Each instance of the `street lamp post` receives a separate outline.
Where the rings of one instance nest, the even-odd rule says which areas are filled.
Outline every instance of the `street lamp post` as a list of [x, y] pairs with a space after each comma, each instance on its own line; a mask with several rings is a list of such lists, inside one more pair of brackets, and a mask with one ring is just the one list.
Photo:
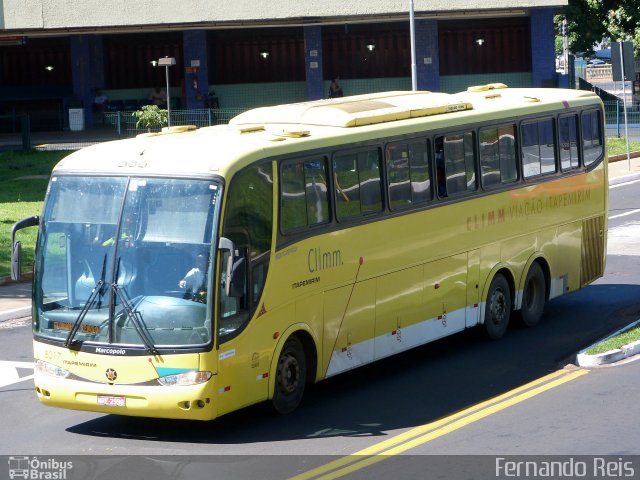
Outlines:
[[167, 109], [167, 115], [168, 127], [172, 126], [171, 125], [170, 112], [170, 96], [169, 73], [169, 67], [176, 64], [175, 58], [166, 56], [158, 60], [158, 66], [164, 66], [166, 75], [166, 87]]
[[417, 90], [417, 72], [416, 55], [415, 32], [415, 19], [414, 0], [409, 0], [410, 26], [411, 65], [412, 90], [415, 91]]

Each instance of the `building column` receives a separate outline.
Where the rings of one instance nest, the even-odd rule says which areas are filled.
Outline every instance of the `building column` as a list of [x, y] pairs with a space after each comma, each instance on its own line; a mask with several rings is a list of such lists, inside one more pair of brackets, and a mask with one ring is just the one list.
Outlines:
[[[89, 35], [74, 35], [70, 37], [70, 45], [72, 76], [72, 89], [74, 100], [82, 101], [82, 107], [84, 111], [84, 122], [85, 126], [93, 126], [93, 94], [91, 66], [92, 68], [90, 42]], [[69, 108], [79, 107], [73, 101], [68, 104]], [[65, 119], [64, 123], [67, 127], [68, 116], [65, 108]]]
[[440, 91], [439, 55], [438, 36], [438, 24], [437, 20], [424, 19], [426, 20], [415, 20], [415, 30], [417, 90]]
[[554, 41], [555, 37], [553, 17], [553, 9], [549, 8], [542, 8], [538, 9], [532, 9], [530, 18], [532, 71], [532, 86], [537, 87], [546, 87], [557, 86], [557, 75], [555, 69], [555, 48]]
[[90, 60], [91, 64], [92, 82], [91, 84], [94, 89], [106, 89], [106, 80], [103, 41], [103, 35], [89, 35]]
[[309, 100], [315, 100], [325, 98], [327, 96], [324, 91], [324, 85], [322, 55], [322, 30], [320, 25], [312, 25], [304, 27], [305, 68], [307, 89], [307, 96]]
[[203, 109], [207, 100], [209, 87], [208, 80], [208, 61], [207, 34], [206, 30], [188, 30], [183, 33], [183, 40], [184, 76], [183, 80], [184, 84], [183, 91], [184, 99], [186, 103], [182, 108], [191, 109]]

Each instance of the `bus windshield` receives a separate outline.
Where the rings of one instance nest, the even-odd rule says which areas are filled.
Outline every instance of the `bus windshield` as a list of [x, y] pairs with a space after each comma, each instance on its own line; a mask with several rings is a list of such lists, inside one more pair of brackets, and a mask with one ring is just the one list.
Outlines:
[[52, 178], [45, 204], [38, 253], [34, 293], [35, 307], [34, 331], [36, 335], [63, 340], [66, 344], [88, 342], [144, 347], [151, 351], [163, 346], [179, 347], [209, 344], [211, 340], [211, 304], [213, 292], [207, 287], [211, 274], [211, 255], [221, 189], [220, 185], [210, 180], [116, 177], [57, 176]]

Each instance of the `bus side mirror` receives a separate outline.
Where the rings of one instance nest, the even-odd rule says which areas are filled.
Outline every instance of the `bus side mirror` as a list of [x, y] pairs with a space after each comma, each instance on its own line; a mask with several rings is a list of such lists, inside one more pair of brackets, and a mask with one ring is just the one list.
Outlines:
[[17, 231], [26, 228], [39, 225], [39, 216], [33, 216], [21, 220], [17, 222], [12, 226], [11, 235], [11, 279], [15, 281], [20, 281], [21, 277], [22, 250], [20, 241], [15, 241], [15, 235]]
[[11, 279], [14, 281], [21, 281], [21, 262], [22, 250], [20, 241], [15, 241], [12, 246], [11, 261]]

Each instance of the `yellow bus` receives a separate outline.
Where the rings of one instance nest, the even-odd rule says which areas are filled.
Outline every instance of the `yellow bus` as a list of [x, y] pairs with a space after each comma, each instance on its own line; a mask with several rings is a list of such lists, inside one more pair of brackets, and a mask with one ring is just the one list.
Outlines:
[[[45, 405], [115, 414], [205, 420], [269, 399], [280, 414], [298, 407], [306, 385], [478, 325], [492, 340], [502, 336], [513, 318], [531, 327], [540, 321], [546, 301], [581, 288], [603, 275], [607, 224], [607, 171], [603, 105], [592, 92], [560, 89], [516, 89], [493, 83], [456, 94], [421, 92], [390, 92], [254, 109], [237, 116], [229, 124], [206, 128], [175, 127], [160, 133], [95, 145], [70, 154], [53, 169], [42, 215], [18, 222], [12, 231], [39, 224], [33, 293], [35, 390]], [[13, 243], [15, 276], [19, 276], [20, 244]]]

